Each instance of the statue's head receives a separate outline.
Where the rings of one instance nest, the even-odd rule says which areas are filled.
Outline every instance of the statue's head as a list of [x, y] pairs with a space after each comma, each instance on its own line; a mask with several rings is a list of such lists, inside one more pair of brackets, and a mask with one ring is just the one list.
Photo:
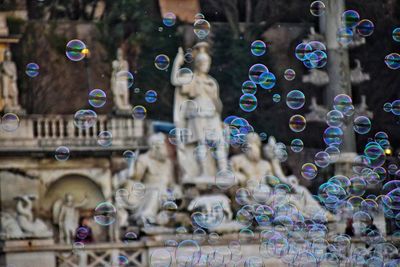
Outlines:
[[122, 48], [118, 48], [117, 51], [117, 60], [123, 60], [124, 53], [123, 52]]
[[73, 202], [74, 198], [72, 194], [68, 193], [65, 195], [65, 203], [69, 204], [73, 204]]
[[245, 152], [246, 156], [251, 160], [256, 161], [260, 160], [261, 156], [261, 148], [260, 150], [261, 145], [261, 141], [259, 136], [255, 133], [248, 133], [246, 137], [246, 142], [247, 148], [246, 146]]
[[195, 51], [194, 64], [195, 70], [200, 73], [205, 73], [205, 74], [209, 72], [211, 65], [211, 58], [208, 52], [209, 45], [205, 42], [200, 42], [194, 46]]
[[4, 60], [6, 61], [10, 61], [12, 57], [11, 51], [7, 49], [7, 50], [4, 51]]
[[151, 157], [157, 160], [161, 161], [165, 161], [168, 157], [168, 153], [165, 141], [165, 135], [161, 133], [157, 133], [150, 136], [148, 141], [150, 148], [150, 153]]

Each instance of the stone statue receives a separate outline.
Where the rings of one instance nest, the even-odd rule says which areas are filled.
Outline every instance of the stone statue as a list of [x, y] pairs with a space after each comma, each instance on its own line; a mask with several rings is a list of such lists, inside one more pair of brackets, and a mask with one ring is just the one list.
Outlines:
[[[178, 149], [178, 160], [183, 176], [183, 181], [193, 181], [197, 177], [214, 177], [218, 170], [222, 170], [227, 168], [227, 154], [225, 146], [225, 140], [223, 136], [223, 124], [221, 120], [222, 103], [219, 97], [219, 87], [217, 81], [208, 74], [211, 63], [211, 58], [208, 52], [209, 45], [203, 41], [194, 46], [194, 73], [192, 79], [181, 77], [179, 70], [184, 63], [184, 58], [183, 49], [180, 47], [174, 62], [171, 74], [171, 82], [176, 88], [175, 92], [174, 111], [174, 125], [179, 129], [187, 129], [189, 135], [185, 144], [181, 143], [177, 145]], [[209, 156], [204, 160], [200, 160], [194, 156], [195, 147], [207, 145], [207, 147], [214, 150], [216, 157]]]
[[128, 63], [123, 57], [123, 50], [120, 48], [118, 48], [117, 53], [117, 59], [112, 62], [112, 70], [113, 68], [111, 79], [111, 90], [113, 94], [114, 102], [117, 110], [124, 110], [126, 111], [131, 109], [131, 105], [129, 103], [129, 83], [127, 73], [129, 69]]
[[86, 205], [87, 201], [87, 196], [85, 196], [83, 200], [79, 203], [75, 203], [73, 195], [69, 193], [67, 193], [64, 198], [65, 199], [60, 199], [55, 202], [53, 206], [53, 220], [55, 224], [59, 226], [59, 238], [60, 242], [64, 242], [70, 245], [74, 238], [76, 229], [77, 229], [79, 220], [79, 213], [78, 209]]
[[324, 71], [318, 69], [312, 68], [314, 69], [310, 69], [309, 74], [303, 76], [302, 78], [302, 82], [305, 83], [310, 83], [318, 87], [323, 86], [328, 84], [330, 79], [329, 78], [328, 74]]
[[17, 71], [16, 64], [12, 60], [12, 56], [11, 51], [5, 49], [4, 56], [4, 61], [0, 64], [1, 90], [1, 96], [0, 109], [5, 109], [9, 111], [18, 111], [22, 109], [18, 103], [18, 98], [17, 75]]
[[33, 201], [38, 197], [30, 195], [24, 195], [14, 198], [17, 200], [16, 209], [16, 215], [15, 217], [9, 213], [2, 212], [0, 218], [1, 216], [0, 239], [10, 239], [33, 238], [45, 238], [52, 237], [53, 233], [45, 223], [40, 219], [34, 217], [32, 209], [33, 207]]
[[320, 105], [317, 104], [317, 102], [316, 97], [312, 97], [311, 100], [311, 105], [309, 106], [310, 112], [306, 114], [306, 120], [309, 122], [325, 122], [326, 118], [326, 114], [328, 113], [328, 110], [324, 107]]
[[361, 62], [359, 59], [355, 59], [356, 67], [350, 71], [350, 79], [352, 84], [360, 84], [366, 81], [368, 81], [370, 80], [370, 76], [368, 73], [364, 73], [362, 68], [361, 66]]
[[141, 224], [146, 225], [157, 224], [157, 216], [160, 210], [162, 198], [169, 188], [173, 188], [179, 191], [176, 187], [174, 182], [173, 167], [173, 162], [169, 159], [167, 147], [165, 141], [165, 135], [161, 133], [151, 135], [148, 141], [150, 148], [146, 153], [139, 156], [136, 162], [135, 171], [133, 177], [134, 180], [142, 182], [145, 186], [145, 191], [144, 196], [140, 201], [135, 217]]
[[373, 119], [373, 112], [369, 110], [368, 111], [368, 106], [366, 101], [366, 97], [365, 95], [361, 95], [361, 103], [355, 108], [355, 112], [357, 116], [365, 116], [371, 119]]
[[244, 186], [248, 180], [253, 179], [260, 181], [264, 176], [272, 174], [272, 167], [270, 163], [262, 158], [261, 153], [261, 141], [259, 136], [255, 133], [249, 133], [246, 137], [246, 148], [243, 154], [236, 155], [232, 157], [230, 161], [231, 167], [239, 184]]

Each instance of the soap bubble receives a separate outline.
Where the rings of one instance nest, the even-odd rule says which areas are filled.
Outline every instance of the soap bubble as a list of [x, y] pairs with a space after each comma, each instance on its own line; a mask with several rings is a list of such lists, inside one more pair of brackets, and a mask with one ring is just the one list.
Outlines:
[[373, 22], [367, 19], [363, 19], [357, 24], [356, 29], [357, 32], [360, 36], [365, 37], [372, 35], [374, 30], [374, 26]]
[[175, 25], [176, 21], [176, 15], [174, 13], [170, 12], [166, 13], [163, 17], [163, 24], [168, 27], [173, 27], [171, 26]]
[[89, 94], [89, 103], [92, 107], [99, 108], [105, 105], [106, 101], [106, 95], [104, 91], [100, 89], [93, 89]]
[[327, 152], [323, 151], [321, 151], [317, 153], [314, 158], [315, 165], [316, 165], [321, 168], [325, 168], [326, 167], [330, 164], [331, 160], [330, 161], [330, 156]]
[[95, 222], [102, 226], [106, 226], [110, 225], [114, 223], [116, 219], [116, 209], [112, 203], [108, 202], [103, 202], [99, 204], [95, 207], [94, 214], [94, 218]]
[[176, 74], [176, 79], [179, 84], [190, 84], [192, 81], [194, 76], [193, 71], [188, 68], [180, 68]]
[[257, 98], [252, 94], [245, 94], [241, 96], [239, 101], [239, 105], [242, 110], [248, 112], [254, 111], [257, 107]]
[[261, 76], [263, 73], [268, 72], [268, 68], [265, 65], [261, 64], [256, 64], [252, 66], [251, 66], [249, 70], [249, 79], [255, 83], [258, 84], [262, 81]]
[[315, 1], [311, 3], [310, 8], [310, 13], [314, 16], [320, 16], [324, 14], [326, 9], [325, 4], [321, 1]]
[[335, 127], [340, 127], [343, 125], [344, 121], [344, 117], [342, 113], [340, 111], [336, 110], [332, 110], [328, 112], [326, 116], [326, 121], [328, 125], [328, 126]]
[[295, 110], [299, 109], [303, 107], [305, 103], [305, 97], [303, 93], [301, 91], [297, 90], [293, 90], [289, 92], [286, 97], [286, 103], [289, 108]]
[[340, 151], [338, 147], [334, 145], [333, 145], [326, 147], [325, 152], [327, 152], [329, 154], [330, 158], [330, 163], [334, 163], [338, 161], [340, 157]]
[[125, 234], [123, 240], [124, 243], [127, 244], [134, 243], [132, 242], [138, 241], [138, 237], [136, 233], [132, 232], [128, 232], [126, 233]]
[[270, 72], [265, 72], [261, 74], [260, 79], [259, 85], [264, 89], [269, 90], [273, 88], [275, 86], [276, 82], [276, 78], [274, 74]]
[[400, 100], [396, 100], [392, 102], [391, 105], [391, 112], [395, 115], [400, 115]]
[[83, 240], [87, 238], [89, 234], [89, 229], [86, 227], [79, 227], [76, 231], [76, 237], [81, 240]]
[[180, 242], [176, 250], [175, 254], [176, 262], [178, 266], [188, 266], [195, 265], [199, 260], [201, 255], [201, 251], [200, 247], [196, 241], [192, 240], [185, 240]]
[[353, 31], [349, 28], [340, 28], [337, 33], [337, 40], [341, 45], [345, 46], [349, 44], [353, 41]]
[[16, 114], [12, 113], [7, 113], [3, 115], [1, 119], [1, 127], [4, 131], [9, 132], [13, 132], [19, 128], [20, 122], [19, 118]]
[[277, 103], [280, 102], [281, 98], [281, 96], [280, 95], [276, 93], [277, 94], [274, 94], [272, 98], [273, 102]]
[[296, 58], [300, 60], [300, 61], [304, 61], [308, 59], [309, 56], [313, 49], [312, 46], [306, 43], [300, 43], [295, 49], [295, 54]]
[[289, 81], [291, 81], [295, 79], [296, 75], [295, 71], [292, 69], [286, 69], [284, 72], [284, 78]]
[[302, 166], [301, 171], [301, 173], [302, 177], [308, 180], [312, 180], [313, 179], [317, 176], [318, 172], [317, 167], [312, 163], [306, 163]]
[[193, 56], [192, 52], [188, 52], [184, 54], [184, 61], [187, 63], [192, 63], [193, 61]]
[[145, 101], [148, 103], [153, 103], [157, 101], [157, 92], [153, 90], [148, 90], [145, 94]]
[[[205, 212], [197, 211], [193, 212], [191, 216], [192, 220], [197, 226], [208, 229], [216, 227], [221, 224], [224, 218], [224, 211], [221, 203], [217, 202], [213, 203], [211, 203], [211, 209], [209, 210], [203, 211]], [[197, 210], [202, 208], [200, 206], [199, 208], [199, 203], [195, 202], [194, 205], [193, 210]]]
[[172, 257], [170, 252], [166, 249], [156, 249], [151, 253], [150, 258], [150, 266], [155, 267], [162, 267], [171, 266], [172, 262]]
[[396, 53], [391, 53], [385, 57], [385, 64], [391, 69], [395, 70], [400, 68], [400, 54]]
[[132, 73], [128, 71], [119, 71], [116, 75], [116, 83], [122, 85], [120, 86], [124, 87], [127, 85], [128, 88], [131, 88], [134, 82], [134, 77]]
[[223, 190], [229, 189], [231, 187], [235, 184], [236, 184], [236, 179], [234, 173], [228, 170], [222, 170], [218, 172], [215, 177], [215, 182], [218, 188], [222, 189]]
[[394, 41], [399, 42], [400, 42], [400, 28], [395, 28], [392, 33], [392, 37]]
[[342, 114], [347, 116], [352, 109], [354, 108], [352, 104], [352, 100], [350, 96], [343, 94], [339, 94], [334, 98], [334, 102], [333, 105], [334, 109], [341, 112]]
[[358, 133], [359, 134], [364, 134], [368, 133], [371, 129], [371, 122], [368, 117], [362, 116], [358, 116], [358, 117], [354, 119], [354, 123], [353, 127], [354, 131]]
[[200, 39], [204, 39], [209, 35], [211, 26], [209, 22], [207, 20], [203, 19], [196, 19], [194, 23], [194, 32], [196, 36]]
[[156, 68], [160, 70], [165, 70], [169, 67], [170, 61], [169, 57], [163, 54], [159, 54], [161, 55], [156, 56], [154, 63]]
[[79, 61], [83, 59], [88, 53], [88, 49], [87, 49], [85, 44], [80, 40], [76, 39], [69, 41], [66, 46], [66, 57], [72, 61]]
[[357, 11], [352, 10], [348, 10], [344, 12], [343, 13], [341, 18], [342, 22], [343, 26], [344, 26], [347, 28], [351, 28], [355, 27], [358, 23], [360, 19], [360, 16]]
[[293, 152], [297, 153], [302, 151], [304, 147], [303, 141], [300, 139], [293, 139], [291, 142], [291, 143], [290, 147]]
[[137, 159], [137, 157], [136, 153], [130, 150], [127, 150], [123, 152], [123, 157], [125, 161], [129, 164], [133, 162]]
[[266, 45], [263, 41], [259, 40], [255, 40], [251, 45], [251, 53], [255, 56], [261, 56], [265, 54], [267, 49]]
[[294, 132], [302, 132], [306, 127], [306, 119], [301, 115], [293, 115], [289, 120], [289, 128]]
[[117, 266], [127, 266], [128, 263], [129, 265], [129, 259], [124, 255], [119, 255], [118, 257]]
[[383, 105], [383, 110], [386, 112], [391, 112], [392, 108], [392, 104], [388, 102]]
[[97, 121], [97, 115], [94, 111], [86, 109], [82, 109], [77, 111], [74, 116], [74, 124], [77, 128], [82, 129], [87, 129], [93, 126]]
[[242, 90], [243, 94], [252, 94], [254, 95], [257, 91], [257, 85], [253, 82], [249, 80], [250, 81], [245, 81], [242, 85]]
[[68, 160], [68, 159], [70, 155], [70, 151], [68, 147], [62, 146], [60, 146], [56, 148], [55, 152], [55, 156], [56, 160], [60, 161], [64, 161]]
[[33, 78], [34, 77], [35, 77], [39, 75], [39, 65], [35, 63], [28, 63], [26, 66], [26, 70], [25, 72], [28, 76]]
[[111, 146], [112, 142], [112, 133], [109, 131], [103, 131], [99, 133], [97, 138], [97, 142], [100, 146], [105, 147]]
[[132, 111], [132, 115], [134, 119], [141, 120], [142, 120], [146, 117], [147, 113], [147, 111], [145, 107], [140, 105], [136, 105], [138, 106], [133, 107]]
[[329, 127], [324, 131], [323, 135], [323, 139], [326, 145], [330, 146], [333, 145], [339, 145], [342, 143], [343, 139], [343, 131], [341, 128], [337, 127]]

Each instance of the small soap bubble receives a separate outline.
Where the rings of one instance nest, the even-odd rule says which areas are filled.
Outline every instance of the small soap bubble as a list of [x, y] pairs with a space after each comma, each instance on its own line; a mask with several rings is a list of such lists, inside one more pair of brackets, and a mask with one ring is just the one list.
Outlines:
[[12, 113], [7, 113], [3, 115], [1, 119], [1, 129], [7, 132], [12, 132], [16, 131], [19, 127], [20, 123], [19, 117], [16, 114]]
[[215, 183], [217, 187], [223, 190], [226, 190], [233, 186], [236, 182], [236, 179], [234, 173], [228, 170], [222, 170], [218, 172], [215, 177]]
[[304, 147], [304, 144], [302, 140], [300, 139], [293, 139], [291, 142], [291, 143], [290, 147], [293, 152], [297, 153], [302, 151]]
[[292, 69], [286, 69], [284, 73], [284, 78], [289, 81], [291, 81], [295, 79], [296, 75], [295, 71]]
[[391, 69], [396, 70], [400, 68], [400, 54], [396, 53], [391, 53], [385, 57], [385, 64]]
[[191, 69], [187, 68], [180, 68], [176, 74], [176, 79], [179, 84], [189, 84], [192, 82], [194, 75]]
[[353, 127], [354, 131], [358, 133], [359, 134], [364, 134], [368, 133], [371, 129], [371, 122], [368, 117], [362, 116], [358, 116], [358, 117], [354, 119]]
[[132, 115], [134, 119], [141, 120], [142, 120], [146, 117], [147, 113], [147, 111], [145, 107], [140, 105], [133, 107], [132, 111]]
[[264, 42], [260, 40], [255, 40], [251, 45], [251, 53], [255, 56], [261, 56], [265, 54], [266, 53], [267, 47], [265, 43]]
[[400, 28], [395, 28], [392, 33], [392, 37], [394, 41], [399, 42], [400, 42]]
[[239, 101], [239, 105], [242, 110], [248, 112], [254, 111], [257, 107], [257, 98], [252, 94], [245, 94], [241, 96]]
[[268, 68], [265, 65], [261, 64], [256, 64], [250, 67], [248, 75], [249, 75], [249, 79], [255, 83], [258, 84], [262, 81], [261, 76], [263, 73], [268, 72]]
[[298, 115], [293, 115], [289, 120], [289, 125], [290, 129], [294, 132], [302, 132], [306, 127], [306, 119], [301, 115], [296, 114]]
[[166, 13], [163, 17], [163, 24], [168, 27], [173, 27], [171, 26], [175, 25], [176, 21], [176, 15], [174, 13], [170, 12]]
[[134, 242], [138, 240], [138, 237], [136, 233], [134, 232], [126, 232], [124, 236], [123, 241], [125, 244], [129, 244]]
[[77, 128], [82, 129], [87, 129], [93, 126], [97, 121], [97, 115], [94, 111], [86, 109], [81, 109], [83, 110], [78, 110], [74, 115], [74, 124]]
[[157, 92], [153, 90], [148, 90], [145, 94], [145, 101], [148, 103], [153, 103], [157, 101]]
[[120, 85], [123, 87], [128, 86], [126, 87], [131, 88], [134, 82], [134, 76], [131, 72], [127, 71], [119, 71], [116, 75], [116, 83]]
[[252, 94], [254, 95], [257, 91], [257, 85], [253, 82], [249, 80], [250, 81], [245, 81], [242, 85], [242, 90], [243, 94]]
[[107, 147], [112, 145], [112, 133], [109, 131], [104, 131], [100, 132], [97, 138], [97, 142], [99, 145], [103, 147]]
[[276, 94], [278, 93], [274, 94], [272, 98], [273, 102], [277, 103], [280, 102], [281, 98], [280, 94]]
[[295, 110], [299, 109], [303, 107], [305, 103], [305, 97], [303, 93], [301, 91], [297, 90], [292, 90], [287, 94], [286, 101], [287, 106], [291, 109]]
[[325, 4], [321, 1], [315, 1], [311, 3], [310, 8], [310, 13], [314, 16], [320, 16], [324, 14], [326, 9]]
[[163, 54], [159, 54], [161, 55], [156, 56], [154, 63], [156, 68], [160, 70], [165, 70], [169, 67], [170, 61], [169, 57]]
[[69, 41], [66, 46], [66, 57], [72, 61], [79, 61], [83, 59], [88, 53], [88, 49], [87, 49], [85, 44], [80, 40], [76, 39]]
[[112, 203], [108, 202], [103, 202], [99, 204], [95, 207], [94, 214], [94, 218], [95, 222], [102, 226], [106, 226], [110, 225], [114, 223], [116, 219], [116, 209]]
[[68, 147], [64, 146], [60, 146], [56, 148], [55, 152], [55, 156], [56, 160], [61, 161], [65, 161], [69, 159], [70, 155], [70, 151]]
[[93, 89], [89, 94], [89, 103], [92, 107], [99, 108], [105, 105], [106, 101], [106, 95], [104, 91], [100, 89]]
[[194, 32], [196, 36], [200, 39], [204, 39], [209, 35], [211, 26], [209, 22], [207, 20], [203, 19], [196, 19], [193, 26]]
[[316, 166], [312, 163], [306, 163], [302, 166], [301, 171], [301, 173], [302, 177], [308, 180], [312, 180], [313, 179], [317, 176], [318, 172], [318, 170]]
[[374, 29], [374, 25], [373, 22], [367, 19], [363, 19], [357, 24], [356, 29], [357, 33], [361, 36], [363, 37], [367, 37], [373, 34]]
[[28, 76], [33, 78], [34, 77], [35, 77], [39, 75], [39, 65], [35, 63], [28, 63], [26, 66], [26, 70], [25, 72]]
[[276, 82], [276, 78], [274, 74], [270, 72], [265, 72], [261, 74], [260, 79], [259, 85], [264, 89], [269, 90], [273, 88], [275, 86]]
[[343, 26], [344, 26], [347, 28], [352, 28], [356, 26], [360, 20], [360, 16], [358, 12], [354, 10], [348, 10], [344, 12], [343, 13], [341, 18], [342, 22]]

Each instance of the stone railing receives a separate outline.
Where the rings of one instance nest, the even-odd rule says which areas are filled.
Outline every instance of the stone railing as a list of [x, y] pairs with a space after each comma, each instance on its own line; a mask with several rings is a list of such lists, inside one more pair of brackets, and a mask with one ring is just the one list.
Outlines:
[[[53, 150], [58, 146], [62, 145], [78, 151], [93, 150], [116, 150], [139, 147], [142, 143], [143, 137], [145, 133], [145, 123], [140, 120], [135, 120], [131, 117], [112, 117], [105, 115], [99, 115], [95, 124], [90, 128], [85, 130], [75, 127], [73, 120], [73, 115], [28, 115], [26, 116], [21, 116], [19, 128], [13, 132], [6, 132], [0, 129], [0, 152], [44, 151]], [[112, 146], [106, 147], [102, 147], [97, 144], [97, 136], [102, 131], [110, 131], [112, 134]]]

